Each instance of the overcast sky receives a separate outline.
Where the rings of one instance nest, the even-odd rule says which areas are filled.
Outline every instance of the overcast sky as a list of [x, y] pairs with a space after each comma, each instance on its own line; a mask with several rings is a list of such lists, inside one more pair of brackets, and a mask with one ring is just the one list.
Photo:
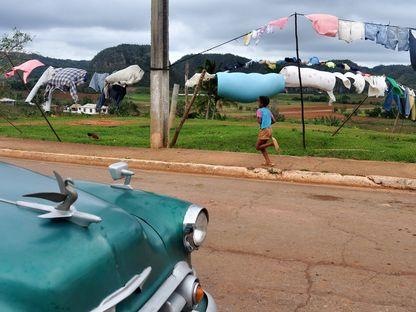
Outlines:
[[[150, 0], [73, 0], [69, 1], [53, 0], [1, 0], [2, 6], [0, 13], [0, 32], [5, 33], [16, 27], [35, 36], [33, 43], [27, 49], [51, 57], [77, 59], [91, 59], [102, 49], [124, 43], [150, 44]], [[411, 27], [416, 27], [416, 1], [352, 0], [347, 1], [329, 0], [312, 1], [308, 0], [200, 0], [196, 1], [184, 0], [170, 0], [170, 59], [173, 61], [186, 54], [200, 51], [261, 26], [272, 20], [288, 15], [296, 11], [300, 13], [327, 13], [343, 18], [361, 21], [367, 21]], [[364, 65], [409, 63], [408, 52], [391, 51], [371, 41], [362, 41], [349, 44], [334, 38], [320, 36], [314, 32], [310, 22], [300, 16], [300, 40], [301, 58], [306, 59], [312, 56], [317, 56], [322, 60], [347, 58]], [[253, 59], [265, 59], [276, 60], [289, 56], [294, 56], [294, 31], [292, 18], [285, 30], [264, 36], [258, 45], [243, 46], [242, 41], [236, 41], [213, 51], [217, 53], [233, 53]]]

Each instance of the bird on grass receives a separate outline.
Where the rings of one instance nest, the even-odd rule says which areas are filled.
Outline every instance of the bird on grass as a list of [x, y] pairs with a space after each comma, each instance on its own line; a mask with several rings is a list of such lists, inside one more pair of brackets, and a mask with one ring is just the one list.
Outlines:
[[98, 135], [99, 134], [93, 133], [87, 133], [88, 137], [95, 139], [95, 140], [99, 140], [100, 139]]

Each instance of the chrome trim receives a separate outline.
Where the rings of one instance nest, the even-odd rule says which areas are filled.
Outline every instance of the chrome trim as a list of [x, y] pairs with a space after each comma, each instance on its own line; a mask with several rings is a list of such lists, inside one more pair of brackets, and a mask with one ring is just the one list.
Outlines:
[[184, 217], [183, 224], [184, 230], [188, 227], [186, 226], [192, 225], [195, 223], [200, 212], [203, 211], [206, 213], [208, 221], [209, 221], [209, 215], [207, 209], [194, 204], [193, 204], [189, 206], [187, 211]]
[[39, 218], [48, 219], [55, 219], [62, 218], [69, 221], [81, 226], [88, 227], [90, 223], [97, 223], [102, 221], [102, 219], [95, 215], [79, 211], [72, 205], [69, 210], [66, 211], [60, 210], [55, 207], [47, 205], [32, 202], [20, 201], [12, 201], [0, 198], [0, 202], [9, 204], [24, 208], [32, 209], [44, 213], [38, 216]]
[[[198, 249], [199, 245], [195, 245], [195, 244], [192, 237], [190, 237], [192, 233], [195, 228], [195, 224], [200, 213], [202, 212], [206, 214], [207, 220], [209, 223], [209, 215], [207, 209], [194, 204], [193, 204], [188, 207], [188, 209], [184, 217], [183, 224], [183, 239], [184, 245], [188, 252], [192, 252], [193, 250]], [[191, 239], [191, 241], [188, 240]]]
[[99, 306], [92, 310], [91, 312], [100, 312], [115, 311], [116, 305], [121, 302], [134, 293], [137, 289], [142, 287], [151, 272], [151, 267], [148, 267], [138, 275], [134, 275], [125, 285], [125, 286], [117, 290], [108, 296], [101, 302]]
[[213, 297], [207, 292], [205, 292], [205, 294], [207, 297], [207, 307], [205, 312], [216, 312], [217, 310], [217, 306]]
[[111, 187], [114, 188], [128, 190], [133, 190], [133, 188], [130, 184], [131, 180], [131, 178], [135, 173], [132, 171], [128, 170], [128, 164], [125, 162], [118, 162], [110, 165], [109, 165], [108, 169], [113, 180], [118, 180], [123, 178], [124, 177], [125, 179], [124, 184], [112, 184]]
[[[188, 275], [194, 273], [186, 261], [179, 261], [175, 266], [172, 273], [152, 296], [138, 312], [150, 312], [159, 311], [165, 304], [171, 296], [176, 297], [176, 293], [174, 294], [175, 291], [182, 282]], [[175, 298], [175, 303], [178, 300]]]
[[[217, 306], [215, 301], [211, 295], [207, 292], [204, 291], [207, 301], [207, 306], [205, 312], [217, 312]], [[197, 310], [193, 310], [190, 312], [198, 312]]]

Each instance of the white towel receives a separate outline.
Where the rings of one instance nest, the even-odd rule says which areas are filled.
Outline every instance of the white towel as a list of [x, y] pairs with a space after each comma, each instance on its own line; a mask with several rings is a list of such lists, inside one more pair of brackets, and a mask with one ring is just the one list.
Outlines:
[[37, 93], [40, 88], [41, 87], [47, 83], [53, 76], [55, 72], [55, 68], [51, 66], [44, 71], [44, 72], [30, 92], [25, 101], [25, 102], [30, 103], [32, 103], [31, 102]]

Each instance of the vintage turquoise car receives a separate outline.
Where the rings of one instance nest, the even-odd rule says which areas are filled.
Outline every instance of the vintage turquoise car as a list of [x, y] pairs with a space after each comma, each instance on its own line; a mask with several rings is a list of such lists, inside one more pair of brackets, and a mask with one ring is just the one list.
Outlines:
[[53, 178], [5, 163], [0, 163], [0, 311], [199, 311], [217, 311], [214, 300], [202, 287], [191, 264], [191, 253], [200, 247], [206, 236], [208, 221], [208, 213], [206, 209], [181, 200], [133, 189], [128, 185], [133, 172], [129, 171], [126, 163], [117, 163], [110, 166], [110, 173], [114, 180], [125, 178], [125, 183], [109, 185], [64, 179], [57, 172]]

